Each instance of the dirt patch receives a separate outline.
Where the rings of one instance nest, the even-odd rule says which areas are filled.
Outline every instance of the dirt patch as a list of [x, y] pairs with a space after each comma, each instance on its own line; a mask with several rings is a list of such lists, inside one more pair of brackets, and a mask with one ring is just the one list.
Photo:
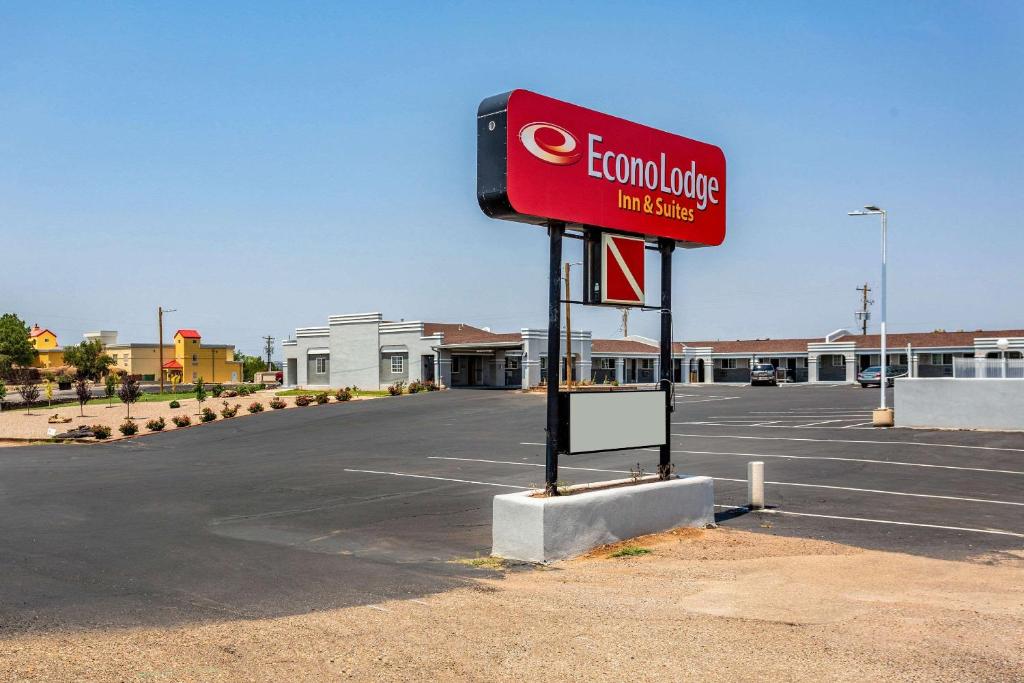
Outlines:
[[716, 529], [653, 535], [629, 542], [652, 550], [648, 555], [608, 560], [612, 546], [538, 571], [482, 572], [472, 587], [431, 596], [273, 619], [237, 620], [191, 627], [27, 634], [0, 640], [0, 678], [7, 680], [173, 680], [177, 681], [454, 680], [484, 681], [538, 679], [582, 681], [627, 680], [679, 681], [790, 680], [948, 680], [1001, 681], [1018, 679], [1024, 667], [1024, 570], [1015, 565], [946, 561], [850, 548], [831, 543]]

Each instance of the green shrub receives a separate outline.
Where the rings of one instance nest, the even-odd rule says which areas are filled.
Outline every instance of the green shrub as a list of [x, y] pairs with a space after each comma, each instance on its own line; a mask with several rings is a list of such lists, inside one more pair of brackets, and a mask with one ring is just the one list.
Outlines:
[[342, 402], [346, 402], [352, 400], [352, 392], [347, 388], [338, 390], [335, 396], [337, 401]]
[[233, 389], [226, 389], [220, 393], [220, 398], [233, 398], [238, 395], [238, 392]]
[[283, 409], [288, 405], [282, 398], [274, 397], [269, 403], [270, 407], [275, 410]]
[[174, 415], [171, 419], [175, 426], [180, 428], [185, 427], [191, 425], [191, 418], [187, 415]]
[[134, 422], [130, 420], [125, 420], [118, 428], [118, 430], [122, 435], [127, 436], [132, 436], [138, 432], [138, 425]]
[[388, 386], [387, 390], [390, 396], [399, 396], [404, 392], [405, 388], [405, 383], [402, 381], [398, 381], [393, 384]]
[[329, 396], [327, 392], [323, 391], [316, 394], [314, 399], [317, 405], [321, 405], [329, 402]]
[[426, 391], [426, 388], [421, 381], [414, 380], [408, 384], [408, 393], [413, 394], [418, 393], [422, 391]]
[[250, 391], [248, 387], [244, 385], [238, 387], [237, 392], [237, 396], [244, 397], [249, 395]]
[[101, 440], [109, 438], [112, 432], [111, 427], [104, 425], [94, 425], [90, 428], [95, 438]]
[[425, 390], [429, 392], [439, 391], [440, 388], [438, 384], [432, 380], [427, 380], [422, 383]]
[[248, 413], [253, 414], [263, 412], [264, 408], [261, 402], [253, 402], [247, 407]]
[[204, 423], [213, 421], [217, 418], [216, 414], [212, 409], [208, 407], [204, 407], [200, 414], [200, 420]]
[[215, 384], [210, 387], [210, 394], [215, 398], [219, 398], [224, 391], [224, 387], [220, 384]]
[[313, 401], [313, 397], [306, 395], [299, 395], [295, 397], [295, 406], [306, 406], [310, 405]]
[[267, 387], [266, 383], [261, 383], [256, 386], [256, 389], [261, 391], [266, 389]]
[[223, 407], [220, 412], [222, 416], [226, 419], [235, 417], [241, 405], [237, 404], [231, 407], [227, 401], [223, 401]]
[[161, 431], [165, 428], [166, 422], [162, 416], [155, 419], [149, 420], [146, 424], [146, 428], [152, 431]]
[[181, 407], [180, 402], [176, 400], [172, 400], [169, 404], [169, 408], [174, 409], [180, 408]]

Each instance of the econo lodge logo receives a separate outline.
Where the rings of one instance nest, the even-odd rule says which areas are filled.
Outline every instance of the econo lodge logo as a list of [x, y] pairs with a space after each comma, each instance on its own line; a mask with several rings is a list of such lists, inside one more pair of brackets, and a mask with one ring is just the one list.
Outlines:
[[566, 129], [550, 123], [542, 122], [536, 122], [525, 125], [519, 132], [520, 141], [531, 154], [541, 160], [556, 165], [569, 165], [578, 162], [582, 157], [582, 151], [576, 137]]

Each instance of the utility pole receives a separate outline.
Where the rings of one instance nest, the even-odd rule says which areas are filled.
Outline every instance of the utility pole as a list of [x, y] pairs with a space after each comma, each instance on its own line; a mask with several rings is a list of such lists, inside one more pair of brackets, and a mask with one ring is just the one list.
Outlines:
[[572, 380], [572, 355], [570, 325], [571, 324], [570, 311], [570, 280], [571, 264], [567, 262], [564, 267], [565, 271], [565, 306], [566, 328], [566, 362], [565, 373], [567, 388], [571, 388]]
[[622, 327], [623, 338], [628, 337], [628, 318], [630, 310], [628, 307], [621, 307], [620, 310], [622, 318], [621, 329]]
[[159, 366], [158, 371], [160, 379], [159, 378], [160, 393], [164, 393], [164, 376], [163, 331], [163, 314], [173, 312], [177, 309], [164, 309], [158, 306], [158, 332], [159, 342], [158, 346], [159, 354]]
[[870, 318], [869, 306], [875, 302], [868, 299], [868, 295], [871, 290], [866, 282], [863, 287], [856, 288], [856, 291], [862, 292], [862, 308], [855, 316], [861, 320], [862, 328], [862, 334], [867, 335], [868, 322]]
[[267, 357], [266, 366], [267, 372], [272, 370], [271, 360], [273, 348], [274, 337], [268, 335], [263, 337], [265, 344], [265, 352]]

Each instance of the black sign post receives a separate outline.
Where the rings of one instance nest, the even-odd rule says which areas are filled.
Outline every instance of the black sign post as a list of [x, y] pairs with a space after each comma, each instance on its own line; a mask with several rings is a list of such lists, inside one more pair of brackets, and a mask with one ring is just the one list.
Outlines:
[[660, 363], [661, 375], [660, 386], [665, 392], [665, 401], [666, 441], [659, 449], [659, 457], [658, 474], [660, 479], [668, 479], [671, 474], [671, 414], [673, 409], [674, 371], [672, 356], [673, 333], [672, 316], [672, 258], [675, 247], [675, 241], [660, 237], [658, 244], [661, 257], [661, 296]]
[[549, 241], [549, 306], [548, 313], [546, 398], [547, 402], [545, 490], [548, 495], [557, 495], [558, 465], [558, 432], [560, 424], [559, 407], [559, 377], [558, 366], [560, 355], [560, 338], [561, 334], [560, 305], [562, 246], [565, 223], [552, 221], [548, 223]]

